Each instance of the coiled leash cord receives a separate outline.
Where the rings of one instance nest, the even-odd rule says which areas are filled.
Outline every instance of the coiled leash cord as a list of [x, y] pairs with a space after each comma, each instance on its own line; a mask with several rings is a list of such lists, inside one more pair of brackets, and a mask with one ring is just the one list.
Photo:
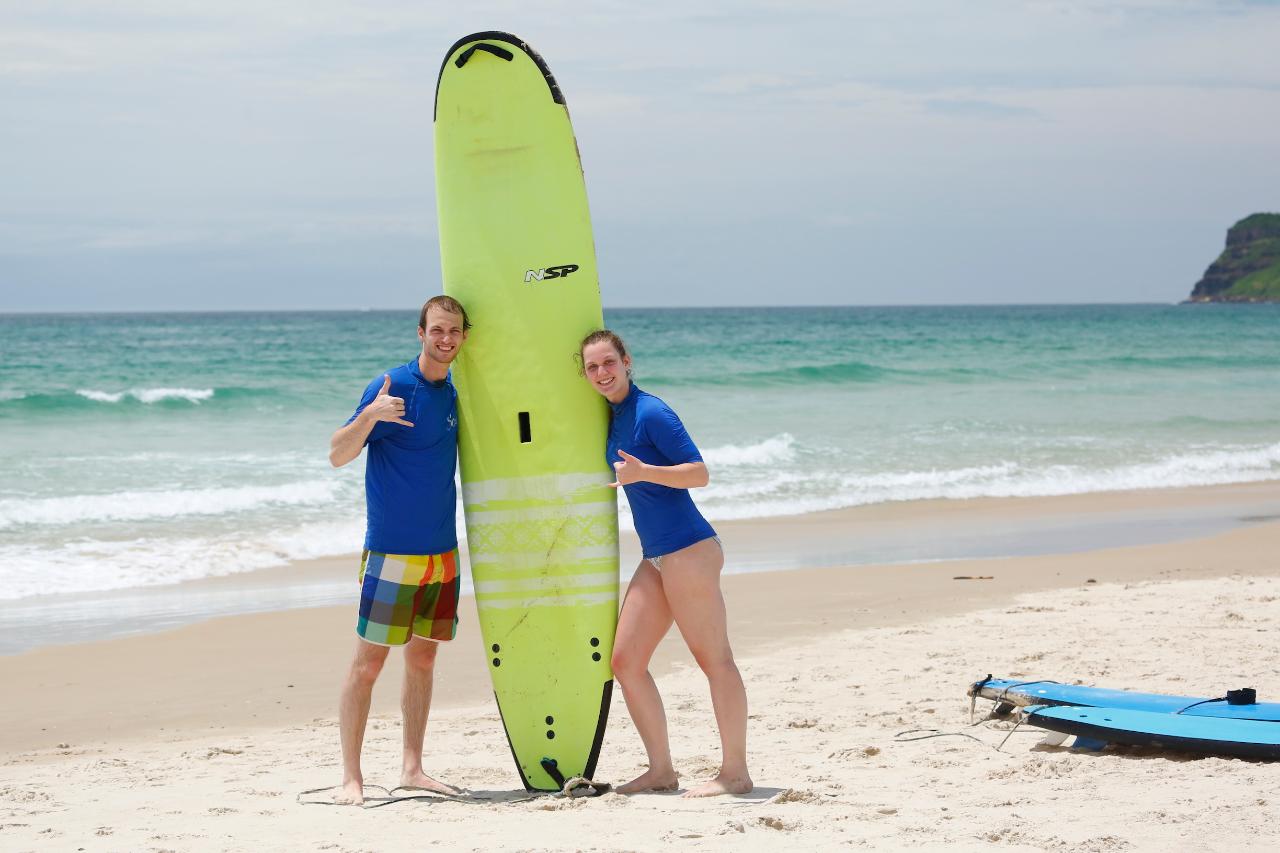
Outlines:
[[[381, 786], [367, 785], [363, 787], [382, 791], [386, 796], [366, 798], [360, 809], [371, 809], [408, 801], [444, 801], [475, 805], [498, 804], [516, 804], [551, 798], [579, 798], [600, 796], [612, 790], [610, 783], [597, 783], [582, 777], [573, 777], [565, 781], [560, 791], [539, 793], [512, 799], [479, 796], [468, 791], [458, 795], [450, 795], [436, 792], [395, 797], [395, 791], [419, 791], [424, 789], [399, 787], [388, 790]], [[301, 805], [320, 805], [343, 806], [350, 805], [329, 800], [302, 800], [306, 796], [334, 790], [336, 785], [302, 791], [296, 795], [296, 802]]]

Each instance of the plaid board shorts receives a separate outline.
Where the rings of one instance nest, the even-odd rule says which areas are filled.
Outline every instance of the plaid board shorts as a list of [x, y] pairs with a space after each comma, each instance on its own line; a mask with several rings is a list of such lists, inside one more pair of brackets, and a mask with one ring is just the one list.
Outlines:
[[399, 555], [368, 551], [363, 553], [359, 578], [361, 590], [357, 633], [362, 639], [380, 645], [405, 645], [413, 635], [440, 642], [452, 640], [456, 633], [459, 591], [458, 552], [454, 550], [440, 555]]

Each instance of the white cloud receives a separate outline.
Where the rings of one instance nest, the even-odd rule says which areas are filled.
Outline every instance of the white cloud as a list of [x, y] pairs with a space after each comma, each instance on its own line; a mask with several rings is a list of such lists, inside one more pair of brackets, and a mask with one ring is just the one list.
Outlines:
[[653, 228], [765, 221], [781, 241], [801, 242], [814, 223], [836, 231], [911, 226], [935, 208], [973, 205], [977, 199], [1021, 222], [1044, 214], [1045, 198], [1083, 210], [1117, 187], [1160, 202], [1131, 201], [1134, 219], [1208, 216], [1201, 199], [1211, 192], [1223, 209], [1251, 203], [1276, 177], [1280, 131], [1279, 9], [1276, 4], [1139, 0], [844, 2], [833, 0], [748, 0], [742, 3], [477, 1], [462, 7], [395, 0], [226, 0], [51, 0], [0, 7], [0, 158], [9, 170], [0, 203], [0, 253], [92, 250], [121, 256], [176, 247], [309, 246], [383, 234], [428, 243], [434, 226], [430, 104], [444, 49], [462, 34], [498, 26], [530, 39], [547, 59], [567, 95], [588, 173], [593, 213], [602, 222], [649, 223]]
[[774, 91], [797, 84], [802, 78], [770, 72], [742, 72], [744, 73], [722, 74], [696, 87], [699, 92], [711, 95], [739, 95]]

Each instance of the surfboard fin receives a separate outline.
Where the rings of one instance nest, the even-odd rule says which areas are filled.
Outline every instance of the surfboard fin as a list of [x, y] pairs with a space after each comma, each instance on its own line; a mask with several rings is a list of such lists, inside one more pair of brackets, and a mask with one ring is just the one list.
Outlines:
[[562, 790], [566, 783], [566, 779], [559, 770], [557, 761], [554, 758], [544, 757], [540, 760], [540, 764], [543, 769]]
[[560, 771], [556, 760], [545, 756], [539, 761], [542, 768], [560, 788], [560, 794], [572, 798], [600, 796], [611, 791], [613, 786], [609, 783], [595, 782], [589, 778], [578, 776], [566, 779]]

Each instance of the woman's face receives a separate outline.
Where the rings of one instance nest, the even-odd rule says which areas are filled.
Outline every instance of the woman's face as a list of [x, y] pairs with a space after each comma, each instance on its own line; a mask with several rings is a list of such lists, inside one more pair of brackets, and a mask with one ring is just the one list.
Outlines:
[[630, 358], [621, 356], [610, 341], [598, 341], [587, 346], [582, 351], [583, 365], [586, 378], [596, 390], [612, 402], [620, 402], [629, 391], [629, 379], [627, 374], [631, 364]]

